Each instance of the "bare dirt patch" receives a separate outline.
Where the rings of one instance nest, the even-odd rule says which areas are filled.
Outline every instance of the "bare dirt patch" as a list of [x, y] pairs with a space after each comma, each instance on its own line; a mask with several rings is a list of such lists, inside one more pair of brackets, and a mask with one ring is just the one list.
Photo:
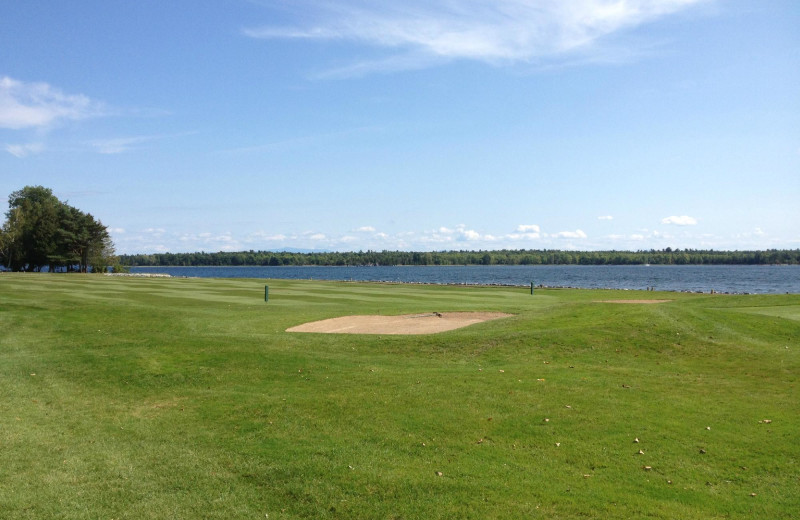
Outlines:
[[669, 302], [674, 300], [662, 299], [659, 300], [655, 299], [649, 300], [639, 299], [637, 300], [631, 299], [627, 300], [611, 300], [597, 301], [594, 303], [610, 303], [633, 304], [653, 304]]
[[509, 314], [496, 312], [453, 312], [441, 313], [432, 313], [390, 316], [365, 315], [359, 316], [347, 316], [312, 322], [289, 328], [287, 332], [337, 333], [342, 334], [373, 334], [396, 335], [432, 334], [456, 329], [482, 322], [513, 316]]

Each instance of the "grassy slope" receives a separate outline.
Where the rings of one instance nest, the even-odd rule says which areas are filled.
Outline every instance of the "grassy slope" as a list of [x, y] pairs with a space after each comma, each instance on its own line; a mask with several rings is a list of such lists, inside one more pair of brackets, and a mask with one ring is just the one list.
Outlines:
[[[533, 297], [525, 289], [358, 284], [298, 281], [102, 278], [77, 275], [3, 275], [0, 284], [0, 518], [388, 518], [792, 518], [800, 506], [800, 295], [734, 296], [538, 289]], [[287, 334], [285, 328], [307, 321], [349, 314], [423, 312], [492, 309], [517, 316], [428, 337]], [[676, 301], [655, 305], [614, 305], [593, 301], [626, 297], [672, 298]], [[270, 303], [263, 302], [263, 284], [270, 284]]]

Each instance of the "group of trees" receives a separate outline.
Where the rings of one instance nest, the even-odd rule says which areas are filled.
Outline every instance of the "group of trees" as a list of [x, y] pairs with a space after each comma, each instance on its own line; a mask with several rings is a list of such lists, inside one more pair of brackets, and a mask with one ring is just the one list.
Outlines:
[[73, 207], [54, 196], [51, 189], [40, 186], [28, 186], [9, 195], [9, 209], [6, 213], [6, 220], [0, 230], [0, 263], [12, 271], [42, 271], [45, 267], [51, 271], [103, 272], [116, 262], [114, 246], [106, 227], [92, 216]]
[[616, 265], [657, 264], [695, 265], [700, 264], [800, 264], [800, 250], [734, 251], [692, 250], [674, 250], [668, 248], [663, 250], [635, 251], [590, 251], [522, 250], [414, 252], [395, 251], [339, 252], [317, 252], [309, 253], [254, 251], [206, 253], [172, 253], [125, 255], [120, 256], [120, 263], [127, 266], [321, 266], [406, 265]]

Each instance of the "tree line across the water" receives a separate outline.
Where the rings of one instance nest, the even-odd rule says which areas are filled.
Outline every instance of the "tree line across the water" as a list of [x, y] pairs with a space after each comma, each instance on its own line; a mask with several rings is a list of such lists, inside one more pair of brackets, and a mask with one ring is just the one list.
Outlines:
[[677, 249], [667, 248], [663, 250], [631, 251], [583, 251], [537, 250], [450, 251], [430, 252], [382, 251], [336, 252], [277, 252], [263, 251], [171, 253], [120, 255], [119, 260], [123, 266], [321, 266], [424, 265], [610, 265], [673, 264], [677, 265], [734, 264], [756, 265], [763, 264], [800, 264], [800, 250], [728, 251]]
[[261, 251], [136, 254], [115, 256], [114, 246], [106, 227], [92, 216], [57, 199], [50, 189], [39, 186], [28, 186], [9, 195], [9, 209], [0, 231], [0, 264], [14, 271], [52, 271], [106, 272], [112, 265], [115, 270], [124, 270], [131, 266], [326, 266], [413, 265], [599, 265], [671, 264], [682, 265], [721, 264], [800, 264], [800, 250], [728, 251], [677, 249], [634, 251], [497, 250], [485, 251], [447, 251], [425, 252], [390, 251], [328, 252], [281, 252]]
[[39, 186], [28, 186], [9, 195], [9, 209], [6, 213], [6, 219], [0, 230], [0, 264], [13, 271], [41, 271], [46, 269], [50, 271], [105, 272], [109, 266], [116, 264], [114, 246], [106, 227], [91, 215], [71, 206], [55, 197], [50, 189]]

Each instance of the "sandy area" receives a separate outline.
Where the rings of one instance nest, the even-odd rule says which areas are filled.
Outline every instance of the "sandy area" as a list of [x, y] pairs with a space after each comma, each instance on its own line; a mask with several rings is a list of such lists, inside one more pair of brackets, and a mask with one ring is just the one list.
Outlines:
[[406, 335], [419, 334], [429, 334], [453, 330], [486, 321], [508, 317], [513, 315], [499, 312], [457, 312], [437, 313], [391, 316], [364, 315], [360, 316], [347, 316], [312, 322], [289, 328], [286, 332], [309, 332], [320, 333]]
[[650, 304], [663, 303], [673, 301], [671, 300], [667, 300], [663, 299], [659, 300], [654, 299], [650, 300], [644, 300], [640, 299], [638, 300], [631, 299], [627, 300], [611, 300], [597, 301], [594, 303], [612, 303], [635, 304]]

